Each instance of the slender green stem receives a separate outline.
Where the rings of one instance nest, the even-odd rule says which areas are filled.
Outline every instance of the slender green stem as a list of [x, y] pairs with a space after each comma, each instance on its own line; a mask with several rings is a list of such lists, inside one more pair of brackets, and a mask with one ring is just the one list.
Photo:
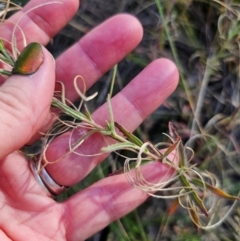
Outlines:
[[193, 114], [194, 112], [194, 102], [191, 95], [186, 81], [184, 76], [181, 71], [182, 67], [181, 63], [178, 56], [174, 43], [173, 43], [169, 28], [169, 27], [166, 20], [167, 19], [164, 14], [163, 8], [161, 2], [161, 0], [155, 0], [155, 1], [158, 11], [163, 23], [163, 25], [166, 35], [168, 41], [175, 61], [179, 69], [180, 77], [181, 82], [186, 93], [192, 112]]
[[112, 97], [113, 91], [114, 86], [116, 77], [117, 70], [117, 66], [119, 65], [116, 64], [113, 69], [113, 73], [111, 83], [109, 94], [111, 98]]

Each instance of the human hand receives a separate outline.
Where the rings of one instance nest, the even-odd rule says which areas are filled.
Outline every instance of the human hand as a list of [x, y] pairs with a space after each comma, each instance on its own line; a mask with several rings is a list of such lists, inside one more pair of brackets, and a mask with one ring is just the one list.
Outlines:
[[[53, 119], [50, 113], [50, 107], [56, 80], [60, 80], [64, 83], [66, 90], [66, 97], [72, 101], [78, 98], [73, 86], [73, 80], [76, 75], [83, 75], [88, 89], [105, 73], [136, 47], [141, 40], [143, 32], [140, 23], [133, 17], [122, 13], [109, 19], [88, 34], [54, 61], [50, 54], [43, 47], [44, 61], [35, 74], [28, 76], [14, 75], [5, 80], [1, 78], [0, 97], [0, 131], [1, 135], [0, 142], [0, 241], [11, 240], [84, 240], [113, 221], [125, 215], [147, 199], [148, 195], [130, 185], [122, 174], [105, 178], [73, 196], [63, 203], [58, 203], [48, 196], [45, 191], [36, 180], [29, 167], [29, 161], [17, 150], [27, 143], [36, 138], [38, 132], [45, 131], [52, 123]], [[131, 132], [172, 93], [178, 83], [178, 71], [173, 63], [165, 59], [157, 59], [149, 65], [125, 87], [122, 91], [112, 98], [115, 121], [122, 123]], [[78, 9], [78, 0], [62, 0], [62, 4], [55, 4], [43, 6], [28, 13], [19, 23], [26, 36], [27, 42], [38, 42], [43, 45], [47, 44], [50, 40], [70, 19]], [[70, 154], [57, 163], [45, 167], [50, 175], [59, 185], [70, 186], [82, 180], [95, 167], [103, 160], [105, 156], [97, 156], [89, 158]], [[47, 153], [48, 160], [53, 161], [64, 155], [69, 143], [68, 135], [64, 134], [53, 141], [49, 147]], [[98, 152], [105, 143], [100, 136], [95, 135], [88, 138], [78, 150], [82, 153], [89, 154]], [[151, 181], [164, 174], [168, 168], [158, 162], [145, 167], [146, 173]], [[107, 105], [105, 104], [97, 110], [92, 115], [96, 122], [103, 125], [108, 118], [108, 112]], [[43, 0], [32, 0], [24, 9], [12, 16], [10, 20], [16, 23], [23, 13], [35, 6], [49, 1]], [[0, 26], [0, 38], [11, 40], [12, 23], [6, 22]], [[22, 40], [17, 30], [16, 37], [20, 44]]]

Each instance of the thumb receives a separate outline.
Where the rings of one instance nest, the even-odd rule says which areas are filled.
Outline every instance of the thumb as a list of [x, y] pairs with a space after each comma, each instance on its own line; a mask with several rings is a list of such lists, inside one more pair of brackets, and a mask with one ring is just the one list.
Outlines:
[[1, 158], [20, 148], [29, 141], [32, 136], [39, 130], [46, 117], [49, 112], [51, 102], [54, 90], [55, 76], [55, 64], [54, 60], [48, 51], [42, 46], [43, 54], [43, 62], [39, 68], [34, 74], [28, 75], [13, 75], [6, 80], [2, 86], [0, 86], [0, 158]]

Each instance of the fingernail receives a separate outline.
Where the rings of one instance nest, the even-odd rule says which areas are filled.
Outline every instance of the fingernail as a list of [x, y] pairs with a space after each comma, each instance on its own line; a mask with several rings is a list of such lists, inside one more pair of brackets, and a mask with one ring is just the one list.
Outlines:
[[42, 46], [38, 43], [35, 42], [30, 44], [24, 48], [17, 60], [12, 71], [12, 74], [29, 75], [35, 73], [39, 68], [43, 62], [44, 56], [43, 58], [43, 53]]

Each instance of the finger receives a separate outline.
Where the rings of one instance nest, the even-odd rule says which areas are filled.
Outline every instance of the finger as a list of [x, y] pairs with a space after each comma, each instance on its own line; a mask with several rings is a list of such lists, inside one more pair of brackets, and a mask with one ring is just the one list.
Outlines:
[[[29, 163], [20, 153], [16, 152], [1, 159], [0, 164], [0, 203], [1, 211], [0, 226], [2, 231], [12, 240], [65, 240], [65, 227], [62, 215], [63, 213], [62, 205], [57, 204], [53, 199], [48, 196], [48, 192], [43, 189], [39, 184], [30, 170]], [[3, 234], [2, 237], [0, 231], [0, 239], [1, 241], [5, 240]]]
[[[171, 61], [164, 59], [160, 59], [155, 61], [148, 66], [127, 86], [111, 100], [115, 120], [131, 132], [151, 113], [162, 104], [169, 95], [173, 92], [177, 85], [178, 81], [178, 72], [175, 65]], [[75, 143], [86, 131], [78, 128], [71, 136], [67, 133], [55, 139], [50, 145], [46, 153], [46, 157], [49, 162], [54, 162], [59, 159], [58, 163], [51, 164], [46, 167], [49, 173], [55, 181], [62, 185], [70, 186], [78, 182], [82, 179], [98, 164], [106, 157], [106, 155], [86, 157], [70, 154], [66, 156], [66, 152], [69, 148], [69, 138], [71, 138], [71, 143]], [[95, 134], [86, 139], [76, 151], [82, 155], [89, 155], [101, 152], [101, 148], [107, 145], [104, 139], [99, 135]], [[109, 116], [107, 104], [105, 104], [92, 114], [93, 119], [100, 125], [105, 126], [105, 122], [109, 120]]]
[[[27, 210], [30, 206], [34, 207], [38, 201], [41, 202], [41, 197], [48, 196], [48, 194], [46, 190], [42, 188], [36, 180], [34, 176], [31, 171], [29, 163], [26, 159], [22, 154], [18, 152], [14, 152], [0, 160], [0, 185], [1, 193], [8, 197], [12, 200], [16, 200], [21, 201], [21, 206], [19, 202], [17, 205], [20, 205], [22, 210], [26, 209]], [[38, 197], [35, 196], [37, 200], [29, 199], [32, 194], [38, 194]]]
[[[27, 40], [27, 43], [32, 42], [37, 42], [43, 45], [47, 44], [53, 36], [63, 28], [73, 16], [76, 12], [78, 8], [79, 4], [79, 0], [62, 0], [58, 1], [40, 0], [32, 0], [21, 10], [8, 19], [5, 23], [0, 26], [0, 37], [9, 41], [11, 41], [14, 28], [16, 24], [20, 27], [24, 34]], [[24, 47], [22, 41], [22, 36], [21, 31], [17, 27], [15, 34], [17, 45], [20, 51]]]
[[37, 71], [37, 72], [31, 75], [14, 75], [8, 78], [2, 86], [0, 86], [0, 108], [1, 112], [0, 119], [0, 131], [1, 135], [0, 142], [0, 159], [5, 156], [14, 151], [17, 150], [29, 141], [32, 136], [39, 130], [45, 120], [48, 116], [49, 111], [54, 89], [55, 77], [55, 64], [53, 59], [46, 49], [43, 48], [44, 59], [43, 63]]
[[[79, 97], [76, 92], [73, 86], [73, 80], [77, 75], [81, 75], [86, 82], [87, 89], [93, 85], [101, 76], [115, 65], [137, 46], [142, 39], [143, 31], [141, 24], [135, 17], [127, 14], [120, 14], [109, 19], [94, 29], [85, 36], [77, 43], [70, 48], [56, 60], [57, 68], [57, 80], [62, 81], [66, 89], [66, 98], [72, 101]], [[81, 90], [81, 82], [78, 83]]]
[[[132, 16], [125, 14], [120, 14], [109, 19], [94, 29], [85, 36], [77, 43], [56, 59], [56, 78], [64, 84], [67, 99], [74, 101], [78, 96], [73, 86], [73, 80], [77, 75], [81, 75], [85, 80], [87, 89], [93, 85], [102, 75], [116, 64], [137, 46], [141, 40], [143, 32], [142, 27], [138, 20]], [[48, 128], [53, 122], [46, 122], [43, 129], [42, 127], [41, 132], [46, 132]], [[82, 89], [82, 82], [78, 81], [79, 89]], [[32, 142], [40, 136], [36, 135], [31, 142]]]
[[[134, 209], [149, 197], [145, 192], [131, 186], [126, 179], [123, 173], [122, 175], [112, 176], [99, 181], [90, 187], [73, 196], [64, 204], [68, 219], [66, 221], [69, 225], [67, 231], [67, 240], [84, 240], [105, 227], [109, 224], [125, 215]], [[163, 164], [155, 162], [142, 168], [142, 172], [147, 181], [154, 183], [164, 182], [173, 176], [173, 170], [169, 171], [169, 167], [163, 165]]]

